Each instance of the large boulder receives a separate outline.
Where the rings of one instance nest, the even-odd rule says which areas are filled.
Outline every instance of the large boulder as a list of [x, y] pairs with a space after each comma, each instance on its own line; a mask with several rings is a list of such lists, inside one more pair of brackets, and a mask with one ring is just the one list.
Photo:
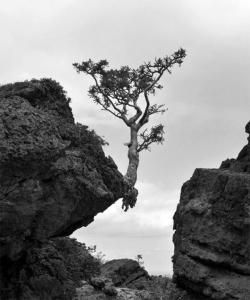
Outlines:
[[124, 181], [111, 157], [105, 157], [102, 146], [105, 142], [86, 126], [75, 124], [69, 104], [70, 100], [61, 86], [52, 79], [41, 79], [22, 82], [0, 86], [0, 267], [0, 290], [7, 288], [2, 282], [8, 283], [7, 269], [18, 271], [14, 265], [21, 266], [26, 263], [27, 253], [39, 244], [43, 245], [48, 239], [70, 235], [73, 231], [92, 222], [96, 214], [104, 211], [118, 199], [122, 197], [124, 192]]
[[0, 87], [0, 242], [0, 256], [17, 257], [23, 249], [35, 240], [42, 240], [52, 237], [69, 235], [76, 229], [89, 224], [97, 213], [102, 212], [123, 195], [123, 179], [112, 159], [104, 156], [100, 139], [94, 132], [88, 131], [86, 126], [75, 124], [69, 105], [69, 101], [60, 85], [49, 79], [39, 80], [34, 80]]
[[137, 261], [130, 259], [116, 259], [106, 262], [101, 268], [101, 273], [105, 276], [111, 278], [115, 286], [123, 286], [131, 288], [140, 289], [144, 289], [148, 286], [148, 282], [150, 278], [147, 271], [142, 267], [140, 265]]
[[[190, 180], [183, 185], [180, 200], [174, 218], [174, 227], [175, 231], [174, 238], [175, 250], [173, 259], [174, 267], [174, 279], [178, 285], [199, 295], [208, 297], [208, 299], [238, 300], [245, 300], [250, 299], [250, 143], [250, 139], [248, 138], [249, 143], [244, 147], [237, 158], [224, 161], [219, 169], [196, 169]], [[246, 127], [246, 132], [250, 134], [250, 122]]]
[[91, 277], [100, 273], [100, 262], [90, 254], [86, 246], [76, 240], [65, 237], [63, 238], [55, 238], [43, 243], [38, 243], [28, 249], [22, 258], [12, 263], [9, 259], [1, 260], [0, 285], [0, 300], [52, 300], [56, 299], [65, 300], [69, 300], [74, 297], [77, 287], [81, 286], [81, 281], [90, 279]]

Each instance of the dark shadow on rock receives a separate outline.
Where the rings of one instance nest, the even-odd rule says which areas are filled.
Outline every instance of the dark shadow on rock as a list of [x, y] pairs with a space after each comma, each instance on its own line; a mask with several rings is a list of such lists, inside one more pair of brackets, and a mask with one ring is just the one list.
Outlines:
[[[75, 124], [69, 104], [70, 100], [63, 89], [56, 81], [49, 79], [40, 79], [10, 84], [0, 87], [0, 256], [2, 263], [0, 272], [3, 279], [7, 275], [3, 273], [6, 263], [14, 273], [18, 271], [18, 265], [23, 263], [35, 248], [47, 243], [47, 240], [56, 237], [68, 236], [75, 230], [92, 222], [97, 214], [103, 211], [124, 195], [124, 186], [123, 177], [110, 157], [105, 157], [102, 147], [104, 142], [94, 131], [88, 130], [87, 126]], [[8, 275], [5, 282], [9, 279]]]
[[[250, 299], [250, 141], [248, 137], [249, 143], [243, 148], [237, 158], [224, 161], [219, 169], [196, 169], [190, 180], [183, 185], [180, 200], [174, 218], [174, 226], [175, 232], [174, 236], [175, 252], [173, 259], [174, 267], [174, 278], [178, 285], [210, 299], [233, 300], [237, 299], [242, 300]], [[250, 122], [246, 127], [246, 132], [250, 134]]]

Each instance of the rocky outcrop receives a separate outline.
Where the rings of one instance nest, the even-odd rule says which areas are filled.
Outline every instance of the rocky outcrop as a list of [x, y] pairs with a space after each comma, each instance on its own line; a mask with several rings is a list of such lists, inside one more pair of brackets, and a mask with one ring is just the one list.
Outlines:
[[110, 299], [117, 300], [152, 300], [154, 299], [149, 292], [144, 290], [142, 291], [137, 290], [128, 288], [122, 288], [120, 287], [114, 288], [115, 292], [115, 294], [110, 295], [107, 291], [99, 290], [91, 285], [87, 282], [83, 280], [81, 288], [77, 288], [77, 294], [74, 300], [112, 300]]
[[87, 282], [82, 280], [82, 286], [79, 288], [77, 288], [77, 293], [76, 300], [114, 299], [121, 300], [150, 300], [159, 299], [155, 295], [150, 289], [150, 284], [152, 284], [150, 277], [145, 269], [141, 267], [137, 261], [130, 259], [115, 259], [107, 262], [101, 266], [100, 271], [100, 275], [93, 277]]
[[91, 277], [100, 273], [100, 262], [90, 254], [86, 246], [76, 240], [64, 237], [66, 238], [55, 238], [43, 243], [38, 243], [27, 249], [20, 259], [14, 262], [7, 259], [1, 261], [1, 287], [0, 300], [50, 300], [54, 299], [69, 300], [74, 297], [76, 288], [80, 286], [82, 280], [90, 280]]
[[[250, 141], [248, 137], [248, 143], [239, 154], [237, 158], [224, 161], [219, 169], [196, 169], [190, 180], [183, 185], [179, 204], [174, 217], [174, 227], [175, 231], [174, 238], [175, 250], [173, 259], [174, 267], [174, 279], [178, 285], [199, 295], [208, 299], [239, 300], [250, 299]], [[250, 135], [250, 122], [246, 127], [246, 132]]]
[[125, 286], [131, 288], [139, 289], [143, 289], [147, 287], [150, 277], [145, 269], [141, 267], [137, 261], [130, 259], [117, 259], [106, 262], [101, 268], [101, 273], [105, 276], [112, 279], [115, 286]]
[[150, 283], [150, 277], [145, 269], [141, 267], [137, 261], [130, 259], [116, 259], [107, 262], [101, 266], [100, 271], [100, 276], [92, 277], [88, 284], [87, 282], [82, 282], [82, 287], [77, 289], [77, 295], [76, 300], [114, 299], [121, 300], [152, 300], [157, 299], [154, 294], [150, 291], [149, 287]]
[[[10, 269], [12, 263], [18, 264], [25, 260], [25, 256], [30, 249], [40, 243], [44, 243], [47, 239], [69, 235], [75, 230], [92, 222], [96, 214], [103, 211], [123, 196], [124, 188], [123, 178], [112, 159], [105, 157], [102, 147], [104, 141], [93, 132], [88, 130], [86, 126], [75, 124], [69, 104], [70, 100], [60, 85], [51, 79], [41, 79], [0, 86], [0, 261], [0, 265]], [[0, 273], [0, 280], [6, 275], [1, 268]]]

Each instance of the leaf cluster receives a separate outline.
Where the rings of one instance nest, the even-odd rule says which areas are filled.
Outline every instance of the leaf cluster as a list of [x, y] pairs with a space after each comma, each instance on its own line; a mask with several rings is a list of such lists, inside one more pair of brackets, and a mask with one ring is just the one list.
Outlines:
[[[119, 69], [109, 69], [109, 63], [105, 60], [101, 60], [96, 63], [90, 59], [81, 63], [75, 63], [72, 65], [76, 68], [77, 72], [82, 72], [91, 76], [94, 80], [94, 84], [89, 89], [89, 94], [95, 103], [101, 105], [104, 110], [108, 111], [125, 122], [129, 127], [133, 124], [137, 124], [139, 128], [147, 122], [150, 115], [161, 112], [162, 114], [165, 110], [163, 105], [150, 105], [148, 97], [149, 94], [155, 94], [157, 90], [161, 89], [163, 87], [158, 82], [166, 70], [169, 74], [174, 65], [181, 65], [186, 54], [185, 50], [181, 48], [170, 56], [166, 56], [163, 58], [157, 58], [152, 62], [146, 62], [137, 68], [135, 69], [127, 66], [123, 66]], [[139, 101], [140, 95], [144, 95], [144, 102]], [[144, 110], [141, 107], [146, 106]], [[132, 110], [132, 118], [130, 116]]]
[[164, 140], [164, 128], [162, 124], [160, 124], [156, 126], [153, 126], [150, 130], [146, 129], [142, 132], [139, 135], [140, 142], [139, 142], [137, 150], [139, 152], [143, 150], [149, 150], [150, 152], [150, 145], [153, 143], [162, 144]]

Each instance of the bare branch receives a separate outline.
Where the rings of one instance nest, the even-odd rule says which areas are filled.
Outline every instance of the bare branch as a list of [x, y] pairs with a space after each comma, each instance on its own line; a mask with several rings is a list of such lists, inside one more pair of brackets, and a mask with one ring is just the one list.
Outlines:
[[[120, 114], [122, 119], [123, 119], [126, 124], [127, 124], [127, 120], [125, 116], [124, 115], [121, 110], [120, 110], [116, 107], [111, 99], [106, 94], [101, 88], [94, 74], [91, 74], [91, 75], [94, 80], [99, 91], [109, 102], [114, 109]], [[105, 108], [103, 109], [106, 109], [104, 105], [101, 105]], [[108, 111], [110, 111], [109, 109]]]
[[144, 95], [146, 102], [146, 107], [144, 111], [143, 115], [138, 124], [138, 127], [141, 128], [144, 124], [148, 122], [148, 111], [150, 104], [148, 96], [147, 91], [144, 91]]
[[128, 122], [130, 124], [135, 124], [135, 123], [139, 118], [141, 116], [142, 112], [139, 106], [135, 103], [132, 107], [136, 110], [136, 114], [129, 119]]
[[157, 113], [163, 113], [168, 109], [162, 108], [165, 107], [165, 104], [160, 104], [162, 105], [153, 104], [155, 105], [150, 106], [148, 110], [148, 114], [149, 116]]
[[162, 144], [164, 140], [163, 136], [164, 134], [163, 126], [164, 125], [160, 124], [159, 125], [152, 127], [149, 133], [148, 134], [148, 129], [145, 129], [139, 136], [142, 141], [142, 142], [138, 144], [138, 146], [137, 151], [139, 152], [143, 150], [149, 150], [150, 152], [150, 145], [153, 143], [157, 143], [157, 144], [161, 143]]
[[114, 115], [114, 116], [123, 120], [123, 117], [122, 116], [115, 113], [106, 107], [100, 102], [98, 103], [104, 108], [101, 110], [105, 110], [109, 112]]

